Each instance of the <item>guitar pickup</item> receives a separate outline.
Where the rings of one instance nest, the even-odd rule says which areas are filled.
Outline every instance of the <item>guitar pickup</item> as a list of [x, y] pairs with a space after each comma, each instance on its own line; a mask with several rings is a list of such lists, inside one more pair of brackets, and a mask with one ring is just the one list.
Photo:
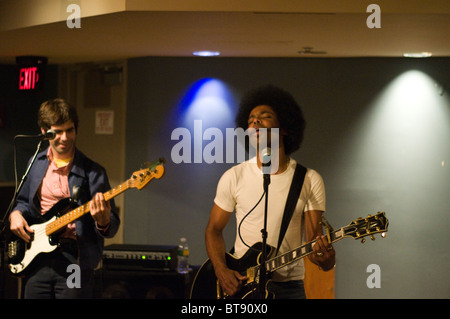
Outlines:
[[251, 268], [248, 268], [246, 272], [247, 274], [246, 273], [247, 279], [247, 283], [251, 283], [255, 281], [255, 271], [254, 267], [249, 267]]

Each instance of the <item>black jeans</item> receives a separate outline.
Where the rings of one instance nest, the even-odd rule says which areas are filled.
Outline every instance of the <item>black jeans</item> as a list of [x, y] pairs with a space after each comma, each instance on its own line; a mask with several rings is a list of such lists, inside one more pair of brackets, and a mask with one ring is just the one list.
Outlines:
[[74, 287], [73, 283], [69, 277], [69, 285], [67, 277], [77, 275], [67, 267], [72, 264], [76, 264], [76, 258], [69, 254], [59, 252], [41, 256], [35, 263], [29, 275], [27, 276], [24, 287], [24, 299], [89, 299], [94, 297], [94, 270], [80, 270], [79, 274], [81, 275], [79, 279], [80, 288]]
[[306, 293], [305, 295], [304, 285], [302, 280], [293, 280], [295, 281], [280, 282], [276, 282], [270, 281], [268, 284], [268, 291], [274, 294], [274, 299], [306, 299]]

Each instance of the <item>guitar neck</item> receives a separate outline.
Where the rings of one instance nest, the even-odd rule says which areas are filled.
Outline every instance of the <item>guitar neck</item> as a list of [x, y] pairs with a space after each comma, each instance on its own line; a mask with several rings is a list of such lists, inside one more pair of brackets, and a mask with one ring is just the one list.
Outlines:
[[[313, 247], [317, 240], [312, 241], [307, 243], [290, 251], [270, 259], [266, 261], [266, 266], [267, 272], [272, 272], [277, 270], [300, 259], [305, 257], [313, 252]], [[330, 232], [330, 238], [332, 243], [336, 242], [344, 238], [344, 227], [343, 227], [335, 231]], [[257, 266], [258, 268], [261, 266]]]
[[[63, 215], [47, 225], [45, 229], [47, 236], [49, 236], [60, 230], [69, 224], [73, 222], [84, 215], [90, 211], [90, 205], [92, 200]], [[106, 201], [107, 201], [122, 193], [130, 188], [130, 180], [127, 181], [112, 189], [104, 193], [103, 194]]]

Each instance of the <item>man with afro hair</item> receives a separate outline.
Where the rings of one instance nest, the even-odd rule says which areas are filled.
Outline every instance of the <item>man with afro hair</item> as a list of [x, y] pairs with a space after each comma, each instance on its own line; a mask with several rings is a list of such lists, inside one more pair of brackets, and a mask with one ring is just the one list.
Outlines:
[[[248, 92], [241, 101], [236, 120], [237, 127], [247, 130], [251, 145], [257, 148], [256, 157], [236, 165], [224, 173], [219, 181], [214, 202], [205, 234], [207, 251], [223, 295], [233, 296], [238, 293], [248, 278], [227, 265], [225, 241], [222, 233], [234, 211], [237, 230], [233, 255], [238, 260], [256, 243], [261, 241], [265, 207], [262, 197], [263, 189], [263, 160], [258, 148], [264, 133], [269, 147], [273, 138], [277, 138], [277, 147], [271, 151], [271, 156], [279, 161], [275, 170], [270, 172], [270, 183], [268, 187], [267, 244], [276, 248], [285, 206], [297, 163], [290, 155], [300, 148], [306, 123], [302, 111], [292, 95], [284, 90], [272, 85], [267, 85]], [[316, 240], [310, 260], [325, 271], [333, 268], [335, 263], [335, 252], [322, 232], [322, 215], [325, 210], [325, 190], [322, 178], [315, 170], [307, 168], [302, 188], [293, 214], [278, 253], [280, 254], [290, 251], [309, 241]], [[265, 290], [279, 299], [299, 299], [306, 298], [303, 284], [304, 274], [304, 260], [300, 259], [272, 273]]]

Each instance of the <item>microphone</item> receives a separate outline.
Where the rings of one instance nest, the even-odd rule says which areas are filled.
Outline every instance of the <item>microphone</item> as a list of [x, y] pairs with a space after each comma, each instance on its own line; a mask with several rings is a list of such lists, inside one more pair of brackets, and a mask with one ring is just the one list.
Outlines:
[[20, 138], [39, 138], [42, 140], [51, 140], [55, 138], [56, 136], [56, 132], [53, 130], [49, 129], [46, 133], [42, 133], [37, 135], [17, 135], [13, 138], [15, 139]]
[[261, 158], [263, 178], [263, 187], [266, 194], [266, 206], [267, 204], [267, 197], [268, 189], [270, 182], [270, 176], [272, 167], [271, 162], [271, 147], [267, 147], [262, 150], [261, 154]]
[[37, 136], [44, 140], [51, 140], [55, 138], [56, 136], [56, 132], [53, 130], [50, 129], [45, 133], [40, 134]]
[[263, 149], [261, 153], [262, 161], [261, 159], [262, 165], [263, 166], [270, 166], [271, 164], [271, 148], [269, 147], [267, 147]]

